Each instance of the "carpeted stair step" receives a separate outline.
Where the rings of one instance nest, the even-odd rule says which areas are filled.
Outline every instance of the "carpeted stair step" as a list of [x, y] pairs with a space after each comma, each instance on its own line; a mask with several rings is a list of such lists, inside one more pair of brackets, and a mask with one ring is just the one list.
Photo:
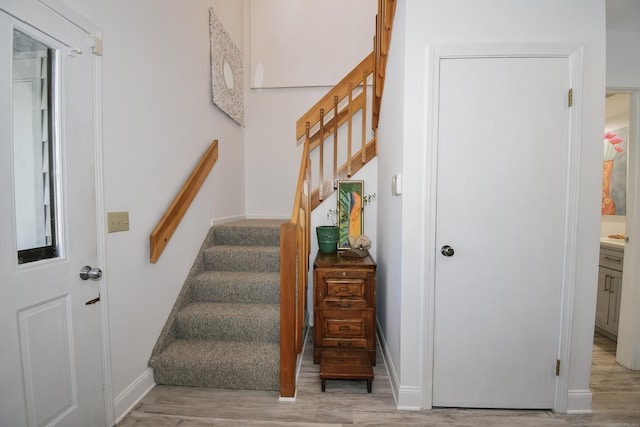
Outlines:
[[153, 359], [154, 377], [157, 384], [233, 389], [268, 390], [279, 390], [279, 343], [265, 342], [223, 342], [196, 340], [184, 340], [180, 339], [173, 342], [160, 354]]
[[197, 302], [189, 304], [177, 313], [176, 320], [176, 333], [179, 338], [227, 341], [260, 341], [279, 342], [279, 324], [280, 318], [279, 305], [275, 304], [211, 303], [207, 302]]
[[227, 271], [245, 271], [264, 272], [266, 271], [275, 272], [279, 271], [279, 247], [267, 246], [223, 246], [215, 245], [208, 248], [203, 251], [206, 270]]
[[208, 271], [204, 271], [193, 278], [191, 286], [191, 301], [212, 302], [227, 302], [250, 303], [279, 304], [280, 277], [278, 272]]
[[267, 220], [246, 219], [234, 222], [215, 226], [213, 243], [216, 245], [229, 246], [279, 246], [280, 242], [280, 226], [283, 220]]

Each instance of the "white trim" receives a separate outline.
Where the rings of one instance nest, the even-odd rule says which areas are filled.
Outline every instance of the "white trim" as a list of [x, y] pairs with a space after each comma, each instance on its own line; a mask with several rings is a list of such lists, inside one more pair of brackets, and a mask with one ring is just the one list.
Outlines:
[[[440, 79], [439, 68], [441, 60], [453, 58], [483, 58], [498, 57], [521, 58], [525, 57], [538, 58], [554, 57], [568, 59], [570, 63], [570, 83], [574, 93], [573, 108], [570, 113], [570, 121], [569, 148], [575, 153], [580, 141], [582, 69], [582, 48], [580, 44], [554, 43], [510, 44], [456, 44], [434, 45], [427, 47], [427, 67], [429, 110], [426, 124], [427, 146], [429, 162], [426, 166], [426, 208], [425, 217], [435, 217], [436, 207], [436, 197], [439, 84]], [[574, 292], [575, 284], [578, 201], [578, 187], [579, 157], [569, 156], [565, 223], [563, 277], [563, 289], [561, 309], [560, 331], [558, 339], [558, 353], [560, 360], [565, 361], [565, 369], [561, 369], [557, 382], [553, 409], [559, 412], [565, 412], [569, 407], [567, 402], [568, 380], [571, 340]], [[427, 270], [424, 297], [421, 316], [424, 320], [422, 334], [425, 338], [423, 367], [426, 367], [423, 394], [423, 405], [425, 409], [431, 409], [433, 400], [434, 322], [434, 311], [436, 242], [435, 237], [436, 225], [434, 220], [426, 230], [425, 249]]]
[[398, 401], [398, 397], [400, 386], [398, 376], [393, 361], [389, 355], [389, 350], [378, 318], [376, 316], [377, 332], [377, 338], [384, 361], [385, 367], [390, 384], [393, 397], [397, 407]]
[[235, 215], [231, 216], [216, 218], [212, 218], [210, 221], [210, 226], [213, 226], [222, 224], [233, 221], [241, 220], [247, 218], [243, 215]]
[[247, 219], [270, 219], [281, 220], [285, 221], [290, 220], [291, 216], [287, 216], [286, 214], [275, 215], [257, 214], [248, 214], [250, 215], [246, 215]]
[[[565, 235], [563, 241], [563, 253], [564, 257], [563, 268], [563, 275], [560, 329], [558, 340], [558, 358], [561, 362], [560, 374], [556, 383], [556, 389], [553, 409], [558, 412], [566, 412], [569, 408], [568, 403], [569, 371], [568, 367], [571, 355], [571, 338], [575, 287], [576, 259], [578, 233], [579, 199], [579, 184], [581, 128], [582, 106], [583, 49], [581, 45], [573, 45], [573, 51], [568, 51], [567, 59], [570, 63], [570, 86], [573, 90], [573, 104], [569, 116], [570, 124], [567, 183], [568, 184], [566, 200], [565, 227]], [[561, 369], [563, 362], [565, 369]]]
[[398, 391], [397, 410], [402, 411], [419, 411], [422, 409], [423, 395], [421, 387], [417, 386], [400, 386]]
[[153, 371], [151, 368], [148, 368], [116, 397], [113, 403], [116, 419], [115, 424], [121, 421], [144, 397], [149, 391], [155, 387]]
[[567, 407], [572, 408], [566, 411], [567, 414], [592, 414], [593, 412], [591, 408], [592, 398], [592, 394], [590, 390], [569, 390], [567, 399], [568, 401]]
[[[106, 223], [104, 203], [104, 175], [102, 113], [102, 57], [98, 55], [93, 55], [94, 75], [94, 154], [95, 164], [94, 168], [95, 180], [96, 227], [97, 237], [96, 243], [97, 247], [98, 264], [107, 272], [99, 283], [101, 319], [100, 319], [103, 384], [103, 395], [105, 411], [105, 427], [114, 426], [114, 414], [111, 366], [109, 314], [108, 305], [108, 277], [109, 279], [106, 250]], [[94, 34], [101, 35], [100, 30]]]
[[100, 30], [93, 22], [92, 22], [62, 1], [63, 0], [37, 0], [68, 21], [88, 34], [92, 34]]

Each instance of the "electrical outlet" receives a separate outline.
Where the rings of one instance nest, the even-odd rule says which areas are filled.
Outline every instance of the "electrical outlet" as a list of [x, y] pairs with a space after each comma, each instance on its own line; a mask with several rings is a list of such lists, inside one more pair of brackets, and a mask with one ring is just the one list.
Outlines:
[[129, 213], [125, 211], [126, 212], [107, 212], [107, 233], [126, 231], [130, 230], [129, 229]]

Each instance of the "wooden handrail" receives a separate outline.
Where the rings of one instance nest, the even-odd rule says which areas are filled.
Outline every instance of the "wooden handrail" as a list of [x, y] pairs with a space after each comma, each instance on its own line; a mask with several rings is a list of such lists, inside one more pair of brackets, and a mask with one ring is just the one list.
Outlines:
[[[310, 213], [328, 196], [335, 191], [334, 184], [336, 180], [349, 178], [377, 155], [377, 127], [387, 57], [395, 8], [395, 0], [379, 0], [374, 43], [374, 51], [365, 58], [296, 122], [296, 140], [304, 145], [290, 222], [281, 225], [280, 258], [280, 391], [281, 397], [294, 397], [296, 388], [295, 383], [296, 360], [301, 351], [310, 261]], [[353, 119], [357, 113], [361, 113], [361, 146], [359, 151], [353, 153], [352, 141]], [[318, 166], [314, 166], [318, 181], [316, 188], [311, 189], [312, 178], [311, 153], [318, 158]], [[333, 164], [324, 170], [325, 150], [333, 150]], [[367, 143], [366, 134], [367, 118], [371, 123], [374, 137]], [[347, 154], [343, 164], [338, 165], [338, 152], [342, 147]], [[339, 130], [344, 128], [347, 138], [344, 144], [340, 145]], [[369, 79], [372, 84], [369, 90]]]
[[339, 104], [345, 99], [351, 91], [350, 88], [355, 88], [362, 84], [363, 80], [363, 75], [368, 75], [373, 74], [374, 64], [374, 54], [372, 52], [365, 58], [319, 101], [304, 114], [299, 118], [296, 124], [296, 139], [299, 140], [304, 136], [306, 129], [306, 123], [309, 122], [311, 129], [320, 122], [320, 110], [327, 112], [333, 109], [334, 105], [334, 99], [337, 95]]
[[214, 140], [209, 147], [175, 198], [150, 235], [150, 263], [156, 263], [170, 239], [198, 192], [218, 158], [218, 140]]
[[374, 44], [375, 68], [373, 84], [374, 89], [373, 94], [374, 98], [372, 115], [373, 121], [372, 125], [375, 130], [378, 127], [379, 115], [386, 72], [386, 66], [388, 53], [391, 40], [393, 21], [395, 15], [396, 5], [396, 0], [378, 0], [378, 14], [376, 18], [376, 35], [374, 39]]

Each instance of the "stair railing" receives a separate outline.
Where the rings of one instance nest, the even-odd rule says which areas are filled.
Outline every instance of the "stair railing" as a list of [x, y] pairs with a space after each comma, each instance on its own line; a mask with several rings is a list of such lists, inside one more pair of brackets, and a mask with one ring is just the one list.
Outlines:
[[218, 158], [218, 140], [214, 140], [210, 145], [175, 198], [158, 223], [150, 235], [150, 263], [156, 263], [181, 221]]
[[281, 225], [280, 255], [280, 397], [294, 397], [296, 388], [295, 381], [296, 362], [303, 345], [304, 316], [307, 304], [307, 297], [311, 230], [310, 213], [335, 191], [338, 180], [350, 178], [367, 163], [377, 155], [377, 129], [387, 57], [396, 2], [392, 0], [379, 0], [373, 51], [296, 122], [296, 138], [299, 144], [304, 144], [291, 221]]

